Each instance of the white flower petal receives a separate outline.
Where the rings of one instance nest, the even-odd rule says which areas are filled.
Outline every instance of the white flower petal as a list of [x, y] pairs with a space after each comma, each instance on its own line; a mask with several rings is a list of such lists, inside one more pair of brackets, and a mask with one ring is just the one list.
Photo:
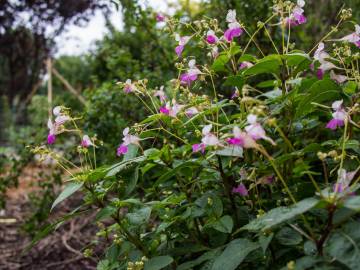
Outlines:
[[205, 135], [209, 134], [212, 128], [212, 124], [211, 124], [204, 126], [202, 130], [202, 134]]

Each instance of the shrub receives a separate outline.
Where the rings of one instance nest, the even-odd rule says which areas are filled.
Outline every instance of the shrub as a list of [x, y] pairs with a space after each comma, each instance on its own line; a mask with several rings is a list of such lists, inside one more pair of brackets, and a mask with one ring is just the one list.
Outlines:
[[[54, 107], [55, 120], [49, 123], [48, 144], [54, 144], [61, 133], [74, 132], [78, 137], [79, 162], [74, 163], [56, 154], [49, 145], [33, 148], [34, 153], [52, 157], [72, 178], [54, 203], [53, 208], [78, 190], [84, 195], [84, 203], [63, 218], [45, 229], [48, 234], [63, 222], [75, 216], [97, 211], [95, 222], [99, 223], [98, 237], [108, 244], [98, 269], [293, 269], [358, 269], [359, 243], [360, 237], [358, 215], [360, 200], [358, 195], [359, 179], [358, 91], [360, 78], [358, 68], [359, 26], [349, 35], [341, 32], [340, 26], [350, 22], [351, 11], [345, 9], [340, 12], [339, 22], [308, 52], [297, 50], [291, 35], [306, 22], [303, 0], [296, 3], [276, 1], [271, 17], [257, 24], [257, 31], [249, 33], [246, 26], [237, 21], [235, 12], [230, 10], [225, 19], [228, 25], [225, 31], [218, 27], [217, 21], [209, 19], [187, 24], [173, 18], [161, 16], [177, 41], [174, 47], [179, 60], [176, 64], [179, 75], [163, 88], [149, 89], [147, 79], [119, 83], [125, 94], [136, 96], [150, 115], [130, 128], [124, 129], [122, 142], [117, 149], [117, 156], [123, 156], [121, 161], [111, 166], [96, 164], [96, 151], [100, 146], [96, 138], [87, 136], [76, 124], [76, 119], [66, 107]], [[265, 55], [254, 37], [262, 31], [282, 36], [280, 44], [275, 44], [271, 35], [267, 37], [273, 45], [274, 53]], [[197, 63], [190, 55], [194, 46], [200, 46], [204, 54], [209, 54], [208, 63]], [[220, 95], [217, 90], [217, 84], [234, 90], [229, 96]], [[256, 55], [247, 54], [250, 45], [259, 49]], [[247, 41], [245, 46], [236, 45], [239, 38]], [[86, 247], [85, 256], [91, 256], [91, 247]], [[134, 108], [134, 104], [128, 104], [129, 112]]]

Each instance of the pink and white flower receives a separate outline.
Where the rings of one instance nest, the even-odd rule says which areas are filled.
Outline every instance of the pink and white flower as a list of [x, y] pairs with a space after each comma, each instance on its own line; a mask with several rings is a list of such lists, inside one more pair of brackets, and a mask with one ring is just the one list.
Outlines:
[[357, 23], [355, 26], [355, 32], [352, 33], [340, 39], [340, 41], [346, 41], [355, 44], [359, 49], [360, 47], [360, 27]]
[[132, 144], [137, 145], [139, 145], [140, 138], [134, 135], [129, 134], [130, 129], [128, 127], [123, 130], [123, 142], [117, 149], [117, 155], [120, 156], [123, 154], [126, 154], [128, 151], [128, 145]]
[[90, 146], [94, 146], [93, 142], [92, 141], [88, 135], [84, 135], [82, 138], [81, 145], [82, 147], [87, 148]]
[[233, 188], [232, 191], [234, 193], [236, 193], [240, 195], [241, 196], [248, 196], [248, 191], [246, 187], [243, 183], [240, 183], [238, 186]]
[[53, 110], [53, 113], [55, 117], [55, 121], [53, 123], [50, 117], [47, 124], [49, 131], [47, 138], [47, 143], [50, 144], [54, 144], [56, 139], [56, 135], [62, 133], [64, 129], [63, 126], [66, 122], [70, 120], [71, 118], [63, 112], [63, 107], [59, 106], [55, 106]]
[[336, 68], [337, 68], [334, 64], [326, 60], [327, 59], [331, 58], [329, 54], [325, 52], [324, 47], [325, 49], [325, 46], [323, 42], [319, 43], [318, 47], [314, 54], [314, 59], [320, 62], [320, 65], [316, 73], [318, 78], [319, 79], [323, 79], [323, 77], [326, 71]]
[[206, 38], [207, 43], [209, 44], [213, 44], [217, 43], [219, 39], [218, 38], [213, 30], [209, 30], [207, 33]]
[[307, 22], [307, 19], [304, 13], [303, 7], [305, 6], [305, 1], [303, 0], [298, 0], [297, 3], [297, 4], [292, 11], [289, 17], [285, 18], [284, 20], [286, 25], [291, 26], [295, 26], [303, 24]]
[[180, 82], [182, 85], [186, 85], [190, 86], [193, 81], [197, 80], [199, 74], [201, 74], [201, 72], [196, 66], [196, 61], [195, 59], [191, 59], [188, 64], [189, 68], [186, 73], [183, 73], [180, 77]]
[[338, 172], [338, 178], [333, 188], [333, 191], [336, 193], [340, 193], [349, 192], [349, 189], [351, 182], [355, 176], [358, 170], [352, 171], [353, 172], [348, 172], [344, 169], [339, 169]]
[[344, 122], [347, 117], [347, 114], [342, 105], [343, 104], [343, 100], [339, 100], [334, 102], [333, 101], [332, 108], [334, 111], [332, 114], [333, 119], [332, 119], [327, 123], [326, 128], [328, 128], [332, 130], [336, 130], [339, 126], [340, 127], [344, 126]]
[[256, 141], [256, 140], [263, 139], [269, 142], [274, 145], [276, 144], [270, 137], [266, 136], [266, 133], [264, 129], [261, 125], [261, 124], [257, 122], [257, 116], [253, 114], [249, 114], [247, 117], [247, 121], [249, 125], [245, 127], [245, 129], [247, 133], [252, 139]]
[[252, 63], [247, 61], [243, 61], [242, 63], [241, 61], [240, 68], [239, 66], [240, 70], [248, 68], [253, 66], [253, 64]]
[[159, 98], [161, 102], [165, 102], [167, 98], [165, 93], [164, 90], [164, 86], [161, 86], [159, 90], [154, 93], [155, 98], [156, 97], [160, 97]]
[[226, 41], [230, 43], [236, 37], [240, 37], [243, 32], [243, 30], [239, 22], [237, 21], [236, 16], [236, 11], [234, 10], [229, 10], [226, 17], [226, 21], [228, 22], [228, 28], [224, 33], [224, 37]]
[[184, 36], [182, 37], [178, 34], [175, 35], [175, 40], [178, 41], [178, 45], [175, 49], [175, 51], [178, 57], [180, 57], [181, 56], [185, 46], [189, 41], [191, 37], [189, 36]]
[[330, 78], [340, 84], [341, 84], [348, 80], [347, 76], [343, 75], [337, 74], [332, 70], [330, 72]]
[[199, 113], [198, 109], [195, 107], [191, 107], [185, 110], [185, 115], [190, 118], [195, 115]]
[[136, 87], [135, 84], [132, 83], [131, 79], [127, 79], [124, 85], [124, 92], [128, 94], [129, 93], [133, 92], [134, 91], [138, 89]]
[[212, 126], [211, 124], [203, 127], [202, 132], [202, 136], [203, 136], [200, 144], [194, 144], [192, 147], [193, 152], [197, 152], [202, 151], [200, 152], [204, 153], [206, 146], [216, 146], [220, 145], [220, 142], [218, 138], [212, 133], [211, 132]]
[[165, 106], [160, 107], [159, 112], [160, 110], [160, 113], [173, 117], [176, 117], [179, 112], [183, 109], [184, 105], [181, 105], [176, 102], [177, 101], [173, 99], [172, 102], [172, 106], [168, 101], [165, 105]]
[[164, 22], [166, 18], [166, 16], [160, 12], [159, 11], [156, 15], [156, 21], [159, 22]]
[[242, 132], [236, 125], [233, 129], [233, 137], [229, 138], [226, 140], [229, 144], [234, 146], [235, 147], [251, 148], [255, 148], [256, 147], [256, 143], [254, 139], [248, 134], [246, 132]]
[[213, 46], [211, 50], [208, 54], [208, 56], [214, 58], [214, 59], [218, 57], [219, 53], [219, 50], [217, 46]]

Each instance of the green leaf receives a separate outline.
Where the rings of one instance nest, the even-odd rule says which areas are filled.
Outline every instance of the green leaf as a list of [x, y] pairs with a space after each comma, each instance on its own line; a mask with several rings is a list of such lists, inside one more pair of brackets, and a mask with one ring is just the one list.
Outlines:
[[57, 205], [70, 196], [78, 190], [83, 186], [83, 182], [80, 183], [76, 182], [72, 182], [65, 187], [65, 188], [56, 199], [52, 205], [51, 210]]
[[287, 61], [287, 65], [291, 67], [293, 66], [297, 66], [306, 62], [308, 67], [311, 62], [311, 59], [309, 55], [304, 53], [289, 53], [291, 54], [282, 55], [283, 59]]
[[333, 81], [328, 79], [323, 79], [325, 80], [318, 81], [313, 84], [299, 103], [298, 108], [296, 112], [296, 118], [301, 117], [306, 115], [315, 109], [315, 106], [311, 104], [313, 102], [322, 103], [335, 100], [340, 98], [340, 89], [338, 85]]
[[123, 159], [124, 161], [133, 159], [134, 158], [135, 158], [138, 152], [139, 148], [139, 146], [134, 144], [130, 144], [129, 146], [128, 144], [128, 152], [124, 155]]
[[344, 207], [357, 211], [360, 211], [360, 196], [355, 196], [348, 198], [344, 203]]
[[103, 208], [96, 214], [95, 221], [99, 221], [103, 219], [107, 218], [116, 213], [117, 209], [114, 207], [109, 205], [104, 208]]
[[144, 270], [159, 270], [164, 268], [170, 264], [174, 261], [172, 257], [168, 256], [160, 256], [152, 258], [146, 262], [144, 266]]
[[195, 168], [200, 166], [200, 164], [195, 160], [190, 160], [181, 163], [161, 176], [155, 183], [154, 186], [157, 186], [162, 183], [166, 181], [174, 176], [181, 170], [187, 168], [192, 170]]
[[302, 242], [302, 237], [298, 232], [291, 228], [287, 227], [283, 227], [276, 235], [276, 238], [279, 243], [286, 246], [291, 246], [296, 245]]
[[218, 249], [214, 250], [212, 250], [205, 253], [196, 259], [192, 261], [187, 262], [180, 265], [175, 269], [178, 270], [184, 270], [193, 269], [194, 267], [199, 265], [206, 261], [213, 259], [213, 258], [218, 256], [220, 254], [220, 250]]
[[125, 190], [125, 194], [128, 195], [134, 190], [137, 184], [139, 176], [139, 168], [138, 166], [128, 173], [126, 173], [123, 177], [125, 180], [126, 187]]
[[355, 221], [345, 225], [344, 228], [337, 230], [329, 239], [326, 243], [325, 252], [336, 260], [350, 268], [348, 269], [356, 270], [360, 269], [359, 259], [360, 257], [360, 232], [359, 227], [360, 223]]
[[316, 206], [319, 200], [315, 198], [307, 198], [289, 207], [281, 207], [275, 208], [263, 215], [258, 218], [253, 220], [236, 232], [242, 230], [257, 231], [261, 230], [263, 231], [267, 230], [288, 220], [294, 218], [303, 213], [311, 209]]
[[344, 89], [343, 87], [345, 93], [350, 95], [355, 93], [357, 88], [357, 86], [356, 82], [352, 81], [349, 81], [345, 84]]
[[213, 63], [212, 65], [212, 69], [216, 72], [225, 71], [226, 69], [225, 65], [227, 64], [230, 59], [230, 57], [226, 54], [220, 54]]
[[132, 213], [128, 213], [126, 216], [131, 224], [136, 225], [140, 225], [146, 223], [150, 218], [151, 212], [151, 208], [149, 207], [144, 207]]
[[266, 73], [270, 73], [279, 74], [280, 66], [279, 61], [277, 60], [265, 60], [267, 61], [262, 61], [257, 63], [253, 66], [245, 70], [243, 73], [244, 76], [256, 75]]
[[225, 233], [231, 233], [233, 228], [233, 221], [231, 217], [227, 215], [222, 217], [219, 220], [213, 223], [209, 224], [209, 227], [211, 227], [218, 231]]
[[253, 56], [248, 54], [245, 54], [238, 59], [238, 63], [245, 62], [243, 61], [252, 62], [256, 62], [257, 59]]
[[144, 156], [139, 156], [141, 157], [132, 158], [134, 159], [125, 160], [113, 165], [106, 169], [107, 175], [106, 173], [106, 177], [111, 177], [122, 171], [127, 169], [130, 167], [140, 163], [144, 161], [147, 158]]
[[245, 81], [243, 77], [244, 76], [238, 75], [235, 75], [227, 77], [224, 83], [224, 86], [234, 86], [240, 89], [243, 87]]
[[242, 157], [243, 157], [243, 148], [239, 147], [225, 147], [220, 150], [217, 150], [216, 153], [217, 155], [222, 156]]
[[258, 248], [259, 248], [259, 245], [246, 239], [235, 239], [229, 243], [221, 255], [215, 259], [215, 261], [211, 269], [214, 270], [235, 270], [241, 264], [248, 254]]
[[272, 233], [268, 235], [261, 234], [259, 237], [259, 243], [264, 253], [264, 255], [266, 251], [273, 238], [274, 234], [275, 233]]

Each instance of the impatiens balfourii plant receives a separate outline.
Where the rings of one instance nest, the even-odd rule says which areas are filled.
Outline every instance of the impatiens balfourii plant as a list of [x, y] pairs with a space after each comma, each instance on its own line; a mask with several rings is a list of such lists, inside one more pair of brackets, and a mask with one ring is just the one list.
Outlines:
[[[84, 203], [48, 229], [47, 233], [72, 216], [98, 211], [94, 221], [100, 224], [95, 244], [100, 241], [107, 243], [108, 247], [99, 263], [100, 269], [298, 269], [359, 269], [359, 225], [360, 197], [358, 193], [360, 175], [359, 115], [359, 55], [356, 32], [349, 37], [339, 26], [351, 23], [349, 10], [341, 11], [337, 25], [307, 52], [299, 51], [292, 42], [292, 33], [306, 21], [305, 2], [300, 0], [296, 3], [275, 1], [273, 15], [263, 22], [258, 22], [256, 31], [250, 34], [232, 9], [223, 19], [228, 28], [222, 30], [216, 20], [207, 19], [192, 23], [184, 23], [166, 15], [166, 25], [179, 43], [174, 45], [174, 56], [177, 60], [178, 77], [156, 89], [149, 89], [147, 80], [118, 82], [125, 92], [119, 91], [119, 95], [135, 95], [149, 112], [149, 117], [118, 134], [120, 144], [114, 147], [114, 153], [122, 160], [116, 164], [99, 166], [95, 159], [96, 140], [82, 133], [67, 108], [59, 107], [54, 110], [55, 120], [50, 119], [48, 145], [33, 149], [36, 153], [53, 157], [71, 176], [70, 182], [54, 203], [54, 207], [75, 192], [80, 190], [84, 195]], [[55, 136], [74, 131], [78, 136], [78, 161], [61, 160], [51, 148], [56, 145]], [[261, 45], [256, 42], [256, 34], [264, 30], [273, 45], [273, 54], [264, 55]], [[208, 63], [199, 63], [191, 55], [191, 49], [198, 45], [209, 58]], [[233, 96], [225, 96], [218, 91], [218, 87], [228, 87]], [[282, 35], [282, 44], [275, 44], [270, 34]], [[257, 56], [246, 53], [252, 44], [259, 50]], [[347, 38], [335, 39], [340, 33]], [[90, 254], [91, 247], [87, 247], [86, 254]]]

